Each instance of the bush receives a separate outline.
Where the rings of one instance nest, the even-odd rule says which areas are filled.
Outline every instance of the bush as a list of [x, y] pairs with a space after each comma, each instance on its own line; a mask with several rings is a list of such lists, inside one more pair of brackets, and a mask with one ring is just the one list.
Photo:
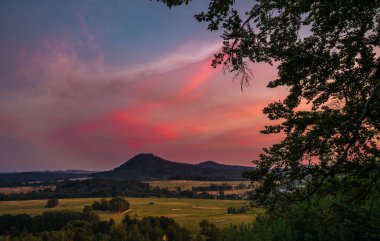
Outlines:
[[86, 205], [83, 210], [84, 213], [88, 213], [94, 210], [92, 209], [94, 208], [90, 207], [92, 206]]
[[227, 213], [230, 214], [237, 214], [246, 213], [249, 209], [250, 208], [246, 206], [243, 206], [239, 207], [230, 207], [227, 209]]
[[48, 200], [46, 206], [45, 204], [45, 208], [53, 208], [58, 206], [59, 204], [59, 200], [57, 198], [53, 198]]
[[109, 211], [114, 212], [122, 212], [128, 210], [130, 205], [129, 202], [122, 198], [112, 198], [109, 202]]
[[91, 206], [93, 210], [97, 210], [115, 212], [122, 212], [128, 210], [130, 205], [129, 202], [122, 198], [118, 197], [117, 198], [113, 198], [109, 201], [108, 201], [105, 199], [103, 199], [99, 202], [95, 201]]

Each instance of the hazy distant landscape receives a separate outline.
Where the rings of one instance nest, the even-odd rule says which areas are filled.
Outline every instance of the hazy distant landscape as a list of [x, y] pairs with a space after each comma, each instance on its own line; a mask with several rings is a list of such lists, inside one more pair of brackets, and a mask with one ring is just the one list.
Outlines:
[[[5, 173], [0, 174], [0, 226], [2, 222], [1, 217], [8, 217], [5, 215], [14, 215], [16, 224], [18, 215], [30, 215], [30, 217], [37, 217], [47, 215], [47, 211], [62, 212], [73, 212], [82, 213], [89, 207], [93, 207], [95, 202], [109, 200], [113, 197], [123, 197], [128, 203], [128, 210], [117, 212], [95, 210], [91, 211], [101, 221], [106, 223], [110, 220], [117, 225], [124, 225], [126, 215], [143, 220], [152, 217], [169, 217], [186, 229], [193, 235], [200, 232], [201, 228], [200, 223], [207, 219], [211, 226], [222, 229], [245, 224], [252, 224], [257, 217], [265, 213], [264, 209], [251, 207], [249, 200], [249, 194], [255, 189], [252, 182], [242, 177], [242, 172], [252, 170], [252, 167], [248, 167], [232, 165], [222, 165], [215, 162], [209, 161], [194, 165], [169, 161], [152, 154], [138, 154], [120, 166], [107, 172], [66, 171]], [[57, 200], [52, 208], [47, 209], [47, 200]]]
[[[215, 162], [209, 161], [194, 165], [169, 161], [161, 158], [153, 154], [138, 154], [120, 166], [110, 171], [100, 172], [76, 171], [32, 172], [20, 173], [8, 173], [0, 174], [0, 200], [19, 200], [37, 198], [62, 197], [66, 198], [75, 197], [88, 197], [114, 195], [146, 196], [148, 195], [170, 197], [236, 199], [247, 199], [249, 192], [253, 191], [254, 184], [242, 177], [242, 172], [254, 169], [250, 167], [222, 165]], [[129, 188], [129, 190], [122, 190], [122, 188]], [[93, 189], [99, 189], [95, 193]]]
[[[10, 214], [15, 215], [21, 214], [34, 215], [39, 215], [46, 211], [45, 205], [48, 198], [60, 197], [59, 205], [52, 210], [58, 210], [82, 211], [86, 205], [90, 205], [101, 197], [108, 198], [115, 196], [124, 196], [130, 204], [128, 211], [119, 213], [105, 212], [96, 212], [102, 220], [113, 219], [119, 225], [126, 214], [140, 218], [152, 216], [164, 216], [172, 218], [177, 222], [193, 232], [199, 232], [199, 223], [204, 219], [208, 220], [219, 228], [253, 222], [256, 216], [264, 213], [263, 209], [250, 208], [244, 213], [231, 215], [227, 212], [228, 208], [238, 208], [244, 206], [250, 207], [247, 194], [255, 189], [252, 182], [242, 177], [243, 171], [248, 171], [253, 168], [233, 165], [222, 165], [215, 162], [209, 161], [194, 165], [169, 161], [152, 154], [138, 154], [120, 166], [109, 171], [103, 172], [75, 171], [66, 171], [6, 173], [0, 174], [0, 200], [14, 200], [12, 201], [0, 201], [0, 215]], [[87, 197], [95, 196], [91, 198], [78, 198], [82, 196]], [[143, 198], [136, 198], [140, 196], [147, 196]]]

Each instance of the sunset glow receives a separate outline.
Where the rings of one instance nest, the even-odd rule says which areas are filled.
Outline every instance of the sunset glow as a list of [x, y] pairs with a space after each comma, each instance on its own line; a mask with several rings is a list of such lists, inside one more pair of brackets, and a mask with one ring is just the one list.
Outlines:
[[[281, 100], [287, 91], [283, 89], [267, 89], [266, 84], [277, 76], [275, 67], [262, 64], [252, 66], [255, 77], [250, 86], [242, 92], [238, 80], [232, 81], [233, 74], [224, 74], [221, 68], [211, 68], [212, 55], [220, 48], [219, 32], [209, 33], [204, 25], [196, 23], [192, 16], [204, 7], [204, 3], [195, 3], [190, 7], [170, 10], [155, 2], [135, 0], [111, 4], [101, 1], [89, 4], [85, 1], [73, 1], [65, 5], [59, 1], [35, 1], [20, 3], [10, 1], [0, 3], [0, 18], [8, 21], [0, 20], [0, 136], [0, 171], [48, 170], [67, 169], [107, 170], [124, 162], [134, 155], [143, 152], [154, 153], [172, 161], [195, 163], [207, 160], [239, 165], [252, 165], [251, 161], [257, 158], [263, 147], [267, 147], [281, 139], [281, 136], [262, 135], [258, 132], [271, 122], [260, 112], [269, 102]], [[56, 16], [54, 9], [62, 9]], [[39, 8], [28, 6], [38, 4]]]

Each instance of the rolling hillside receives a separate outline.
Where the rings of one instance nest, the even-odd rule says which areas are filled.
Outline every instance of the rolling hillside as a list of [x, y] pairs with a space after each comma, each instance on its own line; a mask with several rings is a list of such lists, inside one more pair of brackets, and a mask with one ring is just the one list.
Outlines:
[[94, 178], [122, 179], [146, 181], [157, 180], [174, 179], [181, 180], [179, 179], [194, 180], [244, 180], [242, 177], [242, 172], [248, 170], [252, 169], [252, 167], [224, 165], [211, 161], [203, 162], [199, 164], [195, 164], [180, 163], [166, 160], [153, 154], [138, 154], [120, 166], [110, 171], [94, 173], [90, 176]]

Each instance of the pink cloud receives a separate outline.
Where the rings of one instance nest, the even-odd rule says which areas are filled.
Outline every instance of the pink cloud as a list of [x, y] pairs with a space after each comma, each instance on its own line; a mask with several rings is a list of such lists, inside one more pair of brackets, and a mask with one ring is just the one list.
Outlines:
[[[7, 135], [15, 137], [18, 128], [17, 137], [28, 141], [40, 150], [45, 150], [45, 157], [41, 154], [37, 156], [47, 164], [54, 158], [52, 165], [73, 168], [80, 164], [80, 168], [99, 169], [109, 169], [139, 152], [152, 152], [172, 160], [195, 162], [210, 159], [223, 162], [236, 161], [235, 164], [250, 164], [250, 160], [256, 158], [263, 147], [277, 141], [280, 137], [262, 135], [258, 133], [268, 121], [260, 111], [269, 101], [278, 99], [282, 92], [263, 93], [266, 81], [275, 78], [275, 74], [269, 73], [263, 66], [256, 66], [256, 78], [251, 87], [241, 94], [239, 84], [230, 82], [230, 76], [223, 76], [219, 69], [213, 69], [210, 65], [210, 49], [206, 49], [198, 55], [186, 58], [186, 51], [181, 51], [171, 54], [169, 60], [157, 60], [156, 64], [137, 67], [129, 71], [111, 71], [105, 67], [101, 61], [88, 62], [80, 57], [68, 38], [57, 41], [46, 41], [45, 50], [21, 61], [18, 78], [39, 79], [28, 89], [9, 94], [13, 100], [10, 105], [0, 104], [0, 114], [8, 113], [14, 109], [20, 110], [11, 117], [20, 121], [7, 127]], [[0, 123], [9, 122], [0, 118]], [[170, 65], [178, 60], [178, 64]]]
[[185, 86], [182, 90], [180, 94], [181, 95], [186, 95], [188, 94], [208, 80], [217, 74], [217, 71], [221, 71], [213, 68], [210, 65], [212, 58], [205, 59], [207, 60], [202, 61], [198, 69], [192, 75], [188, 77], [189, 79], [188, 83]]

